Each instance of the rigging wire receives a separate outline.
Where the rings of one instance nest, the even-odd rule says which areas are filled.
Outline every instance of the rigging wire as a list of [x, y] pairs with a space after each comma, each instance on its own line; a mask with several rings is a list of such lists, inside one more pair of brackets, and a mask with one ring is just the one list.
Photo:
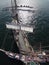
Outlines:
[[49, 46], [43, 46], [45, 47], [41, 47], [44, 48], [48, 48]]
[[8, 30], [7, 33], [5, 35], [3, 42], [1, 46], [1, 49], [4, 49], [4, 44], [5, 44], [8, 33]]
[[10, 48], [10, 51], [12, 51], [14, 43], [14, 41], [13, 41]]

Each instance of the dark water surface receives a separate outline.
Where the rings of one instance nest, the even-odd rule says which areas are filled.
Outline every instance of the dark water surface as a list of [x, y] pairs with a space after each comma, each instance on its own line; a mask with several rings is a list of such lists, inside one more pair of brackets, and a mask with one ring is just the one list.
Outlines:
[[[42, 46], [49, 46], [49, 3], [48, 2], [45, 2], [44, 4], [42, 3], [36, 12], [35, 12], [35, 14], [32, 16], [31, 20], [32, 20], [32, 24], [34, 24], [35, 25], [34, 33], [33, 34], [28, 34], [28, 38], [32, 46], [35, 47], [34, 49], [37, 49], [38, 44], [39, 45], [40, 42], [42, 43]], [[10, 14], [9, 11], [0, 11], [0, 48], [2, 48], [2, 49], [7, 50], [9, 51], [10, 50], [11, 51], [19, 53], [19, 50], [18, 47], [16, 45], [13, 36], [12, 30], [8, 30], [8, 29], [6, 29], [6, 26], [5, 26], [6, 22], [11, 22], [12, 21], [12, 19]], [[13, 64], [13, 65], [20, 65], [20, 64], [23, 65], [23, 63], [17, 60], [8, 58], [3, 52], [0, 52], [0, 65], [7, 65], [8, 64], [8, 65], [12, 65]], [[49, 63], [45, 63], [40, 65], [49, 65]], [[42, 48], [42, 49], [46, 49], [49, 50], [49, 47], [46, 48]], [[30, 20], [29, 18], [28, 20]], [[32, 13], [31, 14], [32, 14]], [[29, 17], [30, 18], [30, 17]], [[25, 22], [25, 21], [24, 21]], [[36, 46], [35, 45], [36, 45]], [[39, 49], [39, 48], [38, 48]]]

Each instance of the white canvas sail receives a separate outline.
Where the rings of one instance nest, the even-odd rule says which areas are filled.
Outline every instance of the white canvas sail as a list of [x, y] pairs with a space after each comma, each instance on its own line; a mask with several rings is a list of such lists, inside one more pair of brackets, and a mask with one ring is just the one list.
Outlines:
[[6, 27], [10, 29], [16, 30], [20, 30], [29, 32], [33, 32], [33, 27], [24, 25], [23, 27], [23, 25], [19, 25], [11, 24], [6, 24]]

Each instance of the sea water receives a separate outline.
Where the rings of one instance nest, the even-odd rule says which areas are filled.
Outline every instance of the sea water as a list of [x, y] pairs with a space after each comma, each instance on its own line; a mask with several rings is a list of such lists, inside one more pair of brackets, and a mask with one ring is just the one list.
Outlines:
[[[41, 5], [37, 6], [37, 7], [34, 13], [33, 12], [31, 12], [30, 11], [28, 12], [28, 11], [19, 11], [20, 17], [19, 18], [23, 22], [24, 21], [24, 23], [26, 23], [25, 21], [27, 21], [28, 24], [28, 20], [30, 25], [30, 20], [32, 25], [33, 24], [35, 27], [36, 28], [36, 25], [39, 26], [39, 28], [42, 30], [42, 32], [43, 32], [43, 30], [46, 32], [42, 33], [41, 37], [40, 37], [40, 33], [39, 33], [38, 38], [34, 39], [33, 37], [30, 36], [29, 39], [30, 39], [30, 37], [33, 38], [36, 42], [38, 41], [38, 42], [41, 42], [41, 40], [42, 40], [42, 41], [45, 40], [46, 37], [48, 43], [49, 42], [49, 37], [47, 37], [49, 33], [49, 1], [47, 0], [47, 1], [46, 0], [43, 0], [43, 3], [42, 0], [41, 0], [41, 3], [39, 3]], [[13, 41], [15, 39], [13, 38], [13, 33], [12, 33], [12, 30], [8, 30], [8, 29], [6, 29], [6, 26], [5, 26], [6, 22], [11, 22], [12, 21], [11, 14], [9, 13], [9, 11], [0, 11], [0, 48], [4, 49], [4, 50], [8, 50], [8, 51], [11, 50], [12, 51], [12, 49], [14, 49], [15, 52], [16, 52], [14, 48], [16, 48], [16, 46], [14, 46], [14, 43], [16, 43]], [[32, 43], [32, 45], [34, 45], [33, 41], [32, 41], [32, 39], [30, 41]], [[40, 30], [38, 30], [38, 27], [36, 32], [40, 32]], [[45, 45], [48, 45], [49, 43], [46, 44], [45, 42], [43, 45], [45, 44]], [[42, 38], [42, 35], [44, 35], [44, 37]], [[26, 17], [28, 15], [28, 17]], [[31, 15], [31, 17], [29, 15]], [[43, 26], [45, 26], [44, 28]], [[13, 48], [13, 46], [15, 47]], [[38, 44], [35, 44], [38, 45]], [[24, 15], [24, 17], [23, 16]], [[45, 36], [45, 35], [47, 35]], [[44, 39], [42, 40], [42, 39]], [[11, 45], [13, 45], [11, 46]], [[36, 36], [37, 37], [37, 36]], [[41, 39], [42, 38], [42, 39]], [[40, 41], [39, 40], [40, 40]], [[41, 64], [42, 65], [42, 64]], [[45, 65], [45, 64], [44, 65]]]

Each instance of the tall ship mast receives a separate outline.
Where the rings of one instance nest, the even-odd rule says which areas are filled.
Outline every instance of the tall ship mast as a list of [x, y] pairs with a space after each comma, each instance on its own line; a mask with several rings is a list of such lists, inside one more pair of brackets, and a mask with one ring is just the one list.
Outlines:
[[[23, 17], [25, 18], [23, 23], [23, 18], [22, 20], [21, 22], [21, 18], [25, 15], [25, 14], [24, 13], [30, 10], [32, 8], [28, 6], [21, 6], [23, 5], [17, 6], [17, 2], [18, 1], [14, 0], [15, 5], [13, 7], [12, 0], [11, 1], [12, 7], [12, 11], [13, 19], [11, 23], [7, 23], [6, 26], [8, 29], [12, 29], [13, 31], [14, 38], [18, 47], [20, 51], [20, 55], [21, 53], [22, 55], [22, 57], [26, 57], [24, 56], [23, 55], [27, 55], [32, 56], [30, 55], [34, 53], [34, 51], [32, 47], [29, 43], [28, 39], [27, 38], [27, 34], [25, 33], [31, 32], [32, 34], [33, 30], [33, 27], [30, 25], [28, 24], [31, 22], [27, 22], [27, 19], [25, 22], [26, 17]], [[23, 16], [20, 15], [23, 14], [24, 14]], [[21, 14], [18, 14], [20, 13], [21, 11]], [[26, 16], [28, 16], [27, 14]], [[23, 11], [24, 11], [24, 12], [23, 13]], [[22, 58], [22, 60], [23, 60], [23, 59]], [[24, 60], [24, 62], [25, 62], [25, 61]]]

